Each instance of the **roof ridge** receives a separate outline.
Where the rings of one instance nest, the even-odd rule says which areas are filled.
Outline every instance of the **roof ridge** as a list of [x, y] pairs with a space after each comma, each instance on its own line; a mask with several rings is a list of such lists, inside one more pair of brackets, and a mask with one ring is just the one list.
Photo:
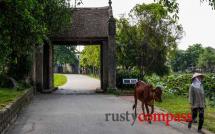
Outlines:
[[109, 6], [105, 6], [103, 7], [83, 7], [73, 8], [72, 10], [86, 9], [88, 10], [101, 9], [109, 9]]

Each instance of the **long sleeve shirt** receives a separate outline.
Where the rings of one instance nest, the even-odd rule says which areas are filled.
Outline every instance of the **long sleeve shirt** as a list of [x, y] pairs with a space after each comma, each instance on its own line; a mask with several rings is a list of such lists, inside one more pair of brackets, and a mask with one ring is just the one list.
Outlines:
[[202, 83], [200, 87], [200, 88], [195, 87], [192, 85], [190, 86], [189, 91], [189, 101], [192, 106], [192, 108], [204, 108], [205, 106], [205, 98], [204, 91]]

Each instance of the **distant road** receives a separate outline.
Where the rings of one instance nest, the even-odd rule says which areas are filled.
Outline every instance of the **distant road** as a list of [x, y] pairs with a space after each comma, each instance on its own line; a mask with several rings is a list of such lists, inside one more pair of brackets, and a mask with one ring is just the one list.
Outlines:
[[74, 74], [64, 74], [67, 78], [67, 83], [64, 85], [59, 87], [59, 90], [55, 91], [55, 93], [62, 94], [79, 93], [91, 93], [95, 92], [96, 89], [100, 89], [101, 88], [100, 84], [100, 80], [84, 75]]

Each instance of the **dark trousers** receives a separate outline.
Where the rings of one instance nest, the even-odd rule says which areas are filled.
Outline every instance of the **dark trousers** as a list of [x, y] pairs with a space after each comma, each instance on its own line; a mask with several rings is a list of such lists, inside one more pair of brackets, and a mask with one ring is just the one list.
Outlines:
[[193, 108], [192, 111], [192, 121], [188, 123], [190, 124], [188, 124], [191, 128], [192, 122], [193, 121], [197, 118], [197, 114], [199, 114], [198, 130], [201, 130], [204, 122], [204, 108]]

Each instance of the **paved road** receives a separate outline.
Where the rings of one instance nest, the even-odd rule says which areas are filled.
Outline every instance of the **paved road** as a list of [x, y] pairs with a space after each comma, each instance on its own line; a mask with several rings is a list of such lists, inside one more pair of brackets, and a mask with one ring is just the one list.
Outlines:
[[65, 94], [82, 93], [91, 93], [95, 92], [96, 89], [100, 89], [101, 85], [100, 87], [100, 80], [84, 75], [74, 74], [64, 74], [67, 78], [67, 83], [64, 85], [59, 87], [59, 91], [58, 89], [55, 93], [60, 94]]
[[[14, 126], [9, 129], [8, 134], [189, 134], [197, 131], [192, 130], [188, 130], [186, 125], [180, 124], [172, 124], [168, 127], [163, 123], [158, 122], [150, 124], [146, 123], [141, 124], [136, 121], [135, 125], [131, 127], [130, 122], [126, 121], [111, 121], [110, 116], [107, 122], [105, 114], [110, 113], [115, 113], [114, 117], [116, 120], [116, 113], [126, 113], [126, 111], [132, 113], [131, 109], [132, 103], [121, 97], [117, 97], [110, 95], [98, 95], [94, 94], [86, 95], [79, 95], [75, 94], [71, 95], [48, 94], [46, 95], [37, 95], [33, 100], [31, 104], [25, 108], [16, 122]], [[131, 119], [131, 116], [128, 117]]]

